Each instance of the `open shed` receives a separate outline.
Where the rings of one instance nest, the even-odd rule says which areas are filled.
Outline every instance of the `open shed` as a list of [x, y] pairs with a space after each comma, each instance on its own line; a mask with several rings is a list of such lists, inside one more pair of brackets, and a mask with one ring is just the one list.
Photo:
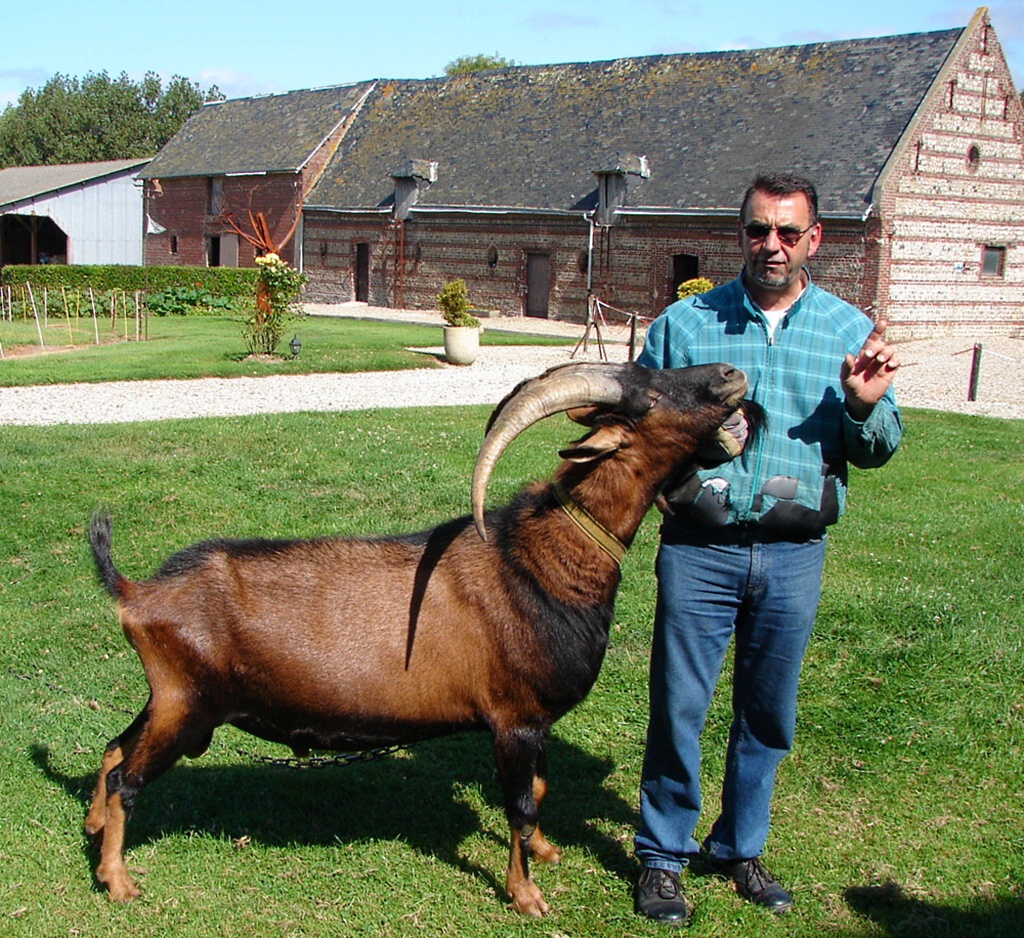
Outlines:
[[142, 189], [136, 177], [148, 158], [47, 166], [15, 167], [0, 170], [0, 265], [61, 263], [78, 264], [141, 264], [144, 220]]

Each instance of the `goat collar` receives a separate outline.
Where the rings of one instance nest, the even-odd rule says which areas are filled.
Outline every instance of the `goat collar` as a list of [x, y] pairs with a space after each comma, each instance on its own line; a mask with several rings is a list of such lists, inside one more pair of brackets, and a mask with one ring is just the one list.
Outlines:
[[627, 551], [626, 546], [613, 534], [602, 525], [575, 500], [561, 482], [557, 481], [553, 483], [553, 490], [560, 507], [573, 522], [608, 555], [620, 565]]

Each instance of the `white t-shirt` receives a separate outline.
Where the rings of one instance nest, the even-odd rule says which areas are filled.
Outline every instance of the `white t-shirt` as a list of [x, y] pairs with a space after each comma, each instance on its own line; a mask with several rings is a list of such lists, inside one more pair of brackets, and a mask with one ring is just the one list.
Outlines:
[[787, 314], [791, 306], [789, 306], [783, 309], [765, 310], [758, 306], [759, 311], [765, 316], [768, 324], [768, 333], [769, 339], [773, 338], [776, 330], [779, 324]]

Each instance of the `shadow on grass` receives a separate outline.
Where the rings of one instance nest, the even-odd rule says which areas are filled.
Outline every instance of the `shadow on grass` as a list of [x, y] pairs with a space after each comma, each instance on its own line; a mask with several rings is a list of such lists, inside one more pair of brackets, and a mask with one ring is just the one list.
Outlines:
[[[343, 766], [301, 770], [256, 764], [208, 767], [183, 760], [143, 791], [127, 828], [126, 849], [161, 840], [163, 836], [196, 831], [278, 847], [396, 840], [487, 882], [496, 895], [504, 902], [504, 862], [490, 870], [465, 859], [462, 843], [480, 831], [507, 851], [508, 836], [488, 733], [472, 733], [423, 742], [397, 756]], [[605, 869], [627, 881], [635, 868], [625, 844], [595, 829], [595, 819], [617, 828], [634, 824], [635, 810], [603, 784], [614, 764], [558, 739], [549, 740], [549, 793], [541, 808], [541, 827], [555, 845], [588, 850]], [[95, 776], [70, 776], [56, 769], [45, 746], [35, 745], [30, 756], [41, 772], [83, 805], [83, 821]], [[97, 849], [83, 836], [83, 852], [92, 869], [97, 858]], [[482, 800], [487, 817], [481, 817], [469, 801]]]
[[978, 900], [971, 909], [952, 908], [908, 896], [899, 884], [891, 882], [878, 885], [852, 887], [846, 890], [844, 896], [851, 908], [883, 929], [885, 935], [900, 936], [919, 936], [923, 938], [1007, 938], [1024, 935], [1024, 898], [996, 900]]

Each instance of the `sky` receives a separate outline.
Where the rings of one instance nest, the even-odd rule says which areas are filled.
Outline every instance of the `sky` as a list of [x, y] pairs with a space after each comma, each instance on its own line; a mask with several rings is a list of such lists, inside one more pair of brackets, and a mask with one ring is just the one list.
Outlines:
[[[402, 0], [284, 0], [229, 3], [194, 0], [155, 3], [150, 0], [97, 0], [49, 3], [11, 3], [3, 13], [4, 44], [0, 56], [0, 108], [15, 102], [25, 89], [42, 87], [55, 73], [78, 77], [104, 71], [115, 78], [123, 72], [135, 81], [151, 70], [167, 81], [178, 74], [206, 89], [215, 84], [228, 98], [352, 83], [375, 78], [426, 78], [441, 75], [447, 63], [463, 55], [496, 54], [524, 65], [593, 61], [667, 53], [721, 51], [931, 31], [967, 26], [977, 6], [957, 0], [812, 0], [771, 4], [760, 0]], [[987, 5], [1018, 91], [1024, 89], [1024, 0], [995, 0]]]

